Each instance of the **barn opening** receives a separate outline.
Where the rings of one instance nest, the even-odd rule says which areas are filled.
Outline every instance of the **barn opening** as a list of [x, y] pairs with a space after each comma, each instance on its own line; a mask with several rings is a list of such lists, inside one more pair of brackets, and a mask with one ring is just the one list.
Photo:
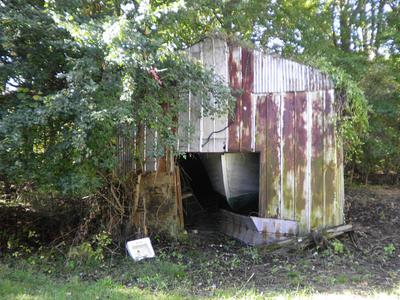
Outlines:
[[218, 213], [221, 209], [248, 216], [258, 216], [259, 192], [259, 180], [260, 160], [259, 153], [188, 153], [178, 160], [181, 170], [181, 179], [182, 201], [184, 213], [185, 223], [187, 227], [214, 227], [218, 221]]

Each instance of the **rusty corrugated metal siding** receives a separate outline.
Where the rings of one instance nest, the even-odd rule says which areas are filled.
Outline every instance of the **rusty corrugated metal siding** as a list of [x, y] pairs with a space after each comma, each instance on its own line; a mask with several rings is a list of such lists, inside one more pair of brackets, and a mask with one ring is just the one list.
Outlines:
[[[193, 152], [260, 152], [260, 195], [259, 216], [297, 220], [300, 225], [300, 230], [304, 232], [329, 225], [343, 224], [343, 170], [341, 156], [336, 139], [333, 84], [329, 77], [318, 70], [289, 60], [228, 44], [224, 41], [209, 39], [189, 50], [190, 55], [201, 59], [204, 64], [211, 67], [235, 89], [241, 89], [242, 93], [237, 99], [235, 120], [204, 118], [198, 119], [189, 111], [181, 116], [183, 121], [190, 119], [190, 123], [194, 125], [195, 131], [194, 138], [198, 140], [197, 147], [181, 147]], [[228, 123], [228, 129], [212, 136], [213, 132], [223, 129]], [[211, 133], [212, 137], [206, 145], [206, 139]], [[201, 103], [195, 103], [197, 108]]]
[[[179, 124], [190, 123], [193, 131], [189, 140], [189, 130], [183, 126], [178, 127], [179, 134], [183, 137], [179, 142], [179, 149], [184, 152], [260, 152], [260, 187], [259, 216], [286, 219], [299, 221], [300, 232], [307, 232], [313, 229], [343, 223], [344, 192], [342, 151], [336, 137], [333, 83], [326, 75], [315, 69], [289, 60], [265, 54], [257, 50], [250, 50], [227, 43], [219, 39], [208, 39], [189, 49], [188, 55], [211, 68], [235, 89], [239, 89], [243, 92], [238, 96], [234, 120], [230, 120], [226, 117], [215, 118], [202, 116], [201, 103], [192, 94], [186, 99], [188, 110], [179, 116]], [[156, 162], [146, 164], [146, 171], [157, 170]]]
[[260, 51], [253, 50], [254, 60], [254, 88], [253, 92], [256, 94], [284, 92], [289, 91], [309, 91], [330, 89], [334, 88], [332, 82], [327, 76], [316, 69], [311, 67], [288, 60], [283, 58], [265, 54]]

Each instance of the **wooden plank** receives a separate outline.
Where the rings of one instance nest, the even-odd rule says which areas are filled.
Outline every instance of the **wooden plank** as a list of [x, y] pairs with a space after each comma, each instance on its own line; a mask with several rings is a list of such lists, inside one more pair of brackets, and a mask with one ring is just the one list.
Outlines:
[[348, 232], [354, 231], [352, 224], [345, 224], [325, 229], [321, 231], [314, 231], [306, 235], [298, 237], [291, 237], [284, 240], [274, 242], [265, 247], [266, 249], [274, 251], [278, 250], [283, 248], [287, 250], [294, 247], [303, 249], [321, 241], [328, 240], [339, 236]]

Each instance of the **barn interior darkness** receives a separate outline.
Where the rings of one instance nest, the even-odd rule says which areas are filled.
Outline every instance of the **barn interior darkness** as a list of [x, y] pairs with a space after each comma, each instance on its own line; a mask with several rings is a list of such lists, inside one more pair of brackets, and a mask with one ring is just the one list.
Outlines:
[[[246, 205], [233, 206], [229, 199], [219, 191], [218, 193], [216, 186], [218, 181], [223, 182], [222, 178], [217, 181], [214, 174], [210, 174], [210, 165], [214, 166], [220, 164], [222, 154], [198, 153], [185, 153], [187, 154], [177, 160], [181, 170], [181, 180], [182, 200], [184, 212], [185, 223], [187, 227], [195, 227], [202, 226], [202, 222], [206, 222], [212, 227], [219, 209], [223, 209], [244, 215], [258, 215], [259, 166], [259, 153], [241, 153], [240, 156], [244, 162], [252, 161], [253, 168], [247, 163], [236, 164], [234, 177], [240, 177], [244, 176], [247, 178], [241, 178], [240, 181], [245, 184], [254, 186], [251, 188], [257, 192], [253, 194], [253, 200], [249, 202], [248, 197], [234, 201], [246, 202]], [[248, 176], [249, 172], [255, 173], [253, 177]], [[222, 176], [222, 174], [218, 174], [218, 177]]]

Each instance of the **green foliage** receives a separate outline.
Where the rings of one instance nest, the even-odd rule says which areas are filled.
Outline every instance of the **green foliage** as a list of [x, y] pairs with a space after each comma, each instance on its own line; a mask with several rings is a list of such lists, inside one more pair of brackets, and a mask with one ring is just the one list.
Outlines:
[[343, 244], [343, 243], [336, 239], [331, 242], [331, 245], [333, 249], [334, 253], [339, 254], [343, 254], [345, 250], [345, 248]]
[[391, 243], [385, 246], [384, 247], [384, 254], [387, 256], [392, 256], [396, 250], [396, 247]]
[[92, 243], [84, 242], [77, 246], [73, 246], [69, 249], [67, 265], [72, 269], [78, 265], [87, 264], [91, 265], [100, 263], [104, 261], [105, 251], [112, 241], [110, 236], [107, 232], [103, 231], [93, 237]]
[[[208, 100], [211, 93], [215, 102], [204, 101], [204, 113], [211, 116], [232, 112], [231, 90], [222, 87], [222, 81], [196, 63], [187, 59], [182, 51], [210, 34], [217, 33], [230, 39], [242, 39], [286, 56], [316, 65], [331, 75], [335, 83], [340, 113], [338, 123], [345, 148], [346, 164], [365, 176], [372, 172], [397, 173], [399, 169], [399, 95], [399, 0], [335, 1], [234, 1], [157, 1], [96, 1], [79, 0], [67, 1], [1, 0], [0, 21], [1, 29], [0, 36], [0, 177], [8, 182], [20, 184], [33, 183], [35, 189], [53, 194], [78, 195], [93, 193], [104, 185], [104, 174], [111, 174], [116, 164], [117, 136], [122, 135], [132, 139], [133, 123], [138, 134], [146, 127], [157, 133], [158, 142], [152, 152], [155, 157], [163, 155], [166, 149], [176, 154], [177, 132], [187, 132], [181, 139], [190, 139], [189, 124], [180, 124], [185, 130], [177, 130], [176, 116], [187, 107], [183, 100], [189, 92], [201, 99]], [[131, 151], [139, 164], [142, 160], [140, 145]]]
[[371, 173], [378, 173], [382, 174], [395, 173], [400, 169], [400, 162], [398, 154], [400, 150], [400, 129], [399, 125], [400, 109], [400, 78], [398, 74], [398, 65], [394, 59], [380, 59], [372, 63], [360, 83], [372, 108], [369, 116], [371, 125], [370, 129], [370, 133], [363, 148], [363, 155], [361, 159], [362, 162], [358, 166], [359, 171], [364, 175]]
[[[113, 5], [122, 6], [106, 2], [103, 7], [91, 7], [89, 2], [85, 4], [83, 9], [72, 9], [80, 7], [80, 2], [61, 2], [22, 6], [22, 2], [5, 2], [6, 9], [1, 11], [3, 29], [0, 48], [0, 58], [7, 68], [1, 73], [2, 91], [0, 101], [4, 104], [0, 111], [0, 175], [13, 182], [20, 183], [32, 182], [38, 190], [72, 196], [96, 192], [104, 183], [102, 174], [112, 173], [116, 165], [117, 135], [132, 138], [132, 129], [148, 128], [157, 133], [157, 146], [153, 151], [155, 157], [163, 155], [166, 148], [176, 153], [177, 135], [177, 115], [186, 108], [185, 99], [189, 92], [203, 100], [205, 115], [216, 115], [228, 113], [232, 110], [233, 99], [228, 88], [222, 86], [222, 80], [195, 62], [190, 61], [170, 40], [164, 38], [165, 34], [161, 28], [156, 30], [151, 29], [158, 19], [171, 13], [168, 7], [161, 12], [128, 10], [122, 15], [114, 14]], [[132, 149], [136, 160], [141, 164], [140, 149]], [[208, 102], [211, 94], [214, 102]]]
[[324, 59], [314, 60], [313, 64], [323, 71], [330, 75], [335, 85], [336, 109], [338, 113], [337, 122], [339, 133], [344, 145], [345, 155], [346, 162], [354, 158], [360, 158], [362, 151], [362, 147], [368, 135], [369, 123], [369, 115], [370, 107], [366, 98], [359, 86], [345, 70], [334, 66]]

